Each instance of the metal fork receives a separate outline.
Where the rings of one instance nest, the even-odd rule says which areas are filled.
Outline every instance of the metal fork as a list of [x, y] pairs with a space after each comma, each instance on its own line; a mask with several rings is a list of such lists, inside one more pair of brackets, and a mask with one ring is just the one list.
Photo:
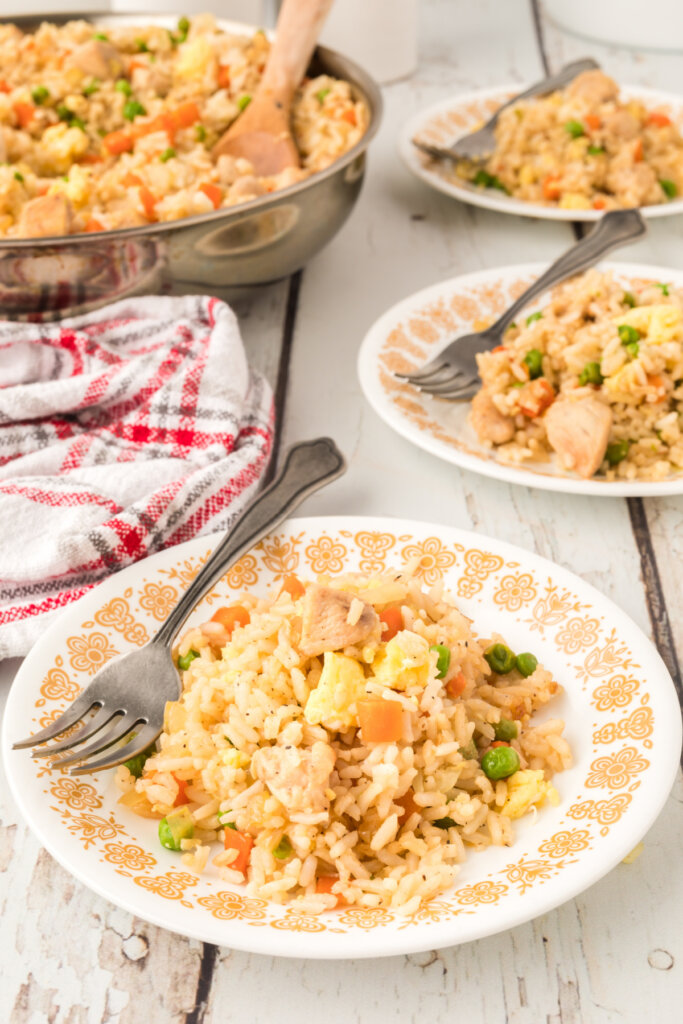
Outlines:
[[404, 374], [395, 373], [396, 377], [413, 385], [426, 393], [446, 399], [465, 399], [474, 394], [480, 385], [476, 358], [477, 354], [494, 348], [501, 344], [506, 329], [524, 307], [537, 296], [556, 284], [594, 265], [608, 252], [640, 237], [646, 232], [646, 223], [637, 209], [608, 211], [590, 233], [574, 245], [557, 260], [535, 281], [522, 294], [493, 325], [480, 332], [464, 335], [450, 342], [431, 360], [417, 372]]
[[547, 95], [567, 85], [583, 71], [599, 69], [599, 64], [591, 58], [586, 58], [568, 64], [558, 72], [536, 83], [524, 91], [516, 95], [500, 107], [485, 125], [473, 132], [458, 139], [449, 147], [442, 147], [413, 138], [412, 143], [419, 149], [429, 155], [438, 159], [481, 159], [491, 153], [495, 147], [495, 128], [502, 112], [521, 100], [537, 96]]
[[58, 768], [95, 756], [135, 732], [125, 745], [103, 757], [89, 761], [71, 770], [72, 776], [116, 766], [144, 751], [161, 732], [166, 702], [177, 700], [181, 692], [180, 678], [171, 654], [173, 640], [182, 625], [204, 595], [240, 557], [292, 512], [305, 498], [344, 473], [346, 466], [344, 458], [330, 438], [321, 438], [293, 446], [289, 451], [279, 475], [251, 504], [226, 534], [159, 630], [145, 646], [113, 660], [99, 670], [87, 687], [54, 723], [32, 736], [13, 744], [14, 749], [42, 744], [70, 729], [92, 711], [97, 711], [75, 734], [58, 743], [33, 751], [32, 757], [53, 756], [81, 744], [92, 737], [97, 737], [86, 746], [55, 762]]

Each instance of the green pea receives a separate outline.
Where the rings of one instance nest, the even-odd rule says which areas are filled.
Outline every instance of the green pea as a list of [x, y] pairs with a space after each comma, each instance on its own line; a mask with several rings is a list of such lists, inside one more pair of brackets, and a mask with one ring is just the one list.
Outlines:
[[518, 733], [517, 723], [510, 719], [502, 718], [494, 726], [495, 740], [508, 742], [517, 737]]
[[181, 850], [181, 840], [193, 838], [194, 827], [188, 807], [182, 807], [168, 815], [159, 822], [158, 831], [159, 841], [164, 848], [175, 851]]
[[315, 96], [322, 105], [327, 95], [331, 92], [331, 88], [324, 88], [315, 93]]
[[538, 662], [536, 657], [532, 654], [527, 652], [523, 652], [516, 656], [516, 667], [521, 674], [525, 677], [529, 677], [536, 670]]
[[669, 296], [670, 293], [669, 289], [669, 285], [665, 283], [658, 282], [655, 286], [660, 289], [664, 296]]
[[481, 187], [497, 189], [506, 193], [509, 191], [507, 189], [497, 176], [491, 174], [483, 169], [479, 169], [472, 180], [474, 184]]
[[86, 130], [86, 124], [81, 118], [73, 116], [70, 122], [71, 126], [79, 129], [85, 132]]
[[608, 463], [612, 468], [625, 459], [628, 454], [630, 443], [628, 440], [620, 440], [611, 443], [607, 446], [606, 453], [606, 458]]
[[88, 97], [92, 95], [98, 91], [100, 87], [100, 83], [98, 79], [93, 79], [87, 86], [83, 88], [82, 92], [84, 96]]
[[450, 817], [446, 816], [432, 821], [431, 824], [436, 827], [440, 829], [447, 829], [456, 826], [456, 822]]
[[604, 379], [600, 369], [600, 363], [596, 362], [589, 362], [584, 367], [579, 376], [579, 382], [582, 387], [588, 384], [599, 385], [603, 382]]
[[430, 648], [431, 651], [437, 652], [437, 678], [442, 679], [446, 676], [451, 660], [451, 651], [447, 646], [440, 644], [433, 644]]
[[179, 668], [184, 671], [190, 667], [191, 662], [199, 656], [199, 652], [194, 649], [190, 649], [186, 654], [179, 657], [177, 663]]
[[659, 183], [666, 196], [670, 199], [676, 198], [678, 191], [676, 184], [672, 181], [668, 179], [659, 179]]
[[189, 33], [190, 25], [190, 20], [186, 16], [182, 16], [178, 21], [177, 26], [178, 32], [185, 36]]
[[64, 104], [59, 104], [56, 108], [56, 112], [59, 119], [66, 122], [71, 122], [75, 116], [74, 112]]
[[620, 340], [625, 345], [638, 341], [641, 336], [641, 332], [636, 328], [627, 324], [620, 324], [617, 328]]
[[173, 147], [169, 147], [160, 154], [160, 161], [165, 163], [176, 156], [176, 152]]
[[634, 308], [637, 304], [636, 297], [631, 291], [627, 291], [623, 293], [622, 302], [629, 307]]
[[109, 41], [109, 38], [107, 34], [102, 32], [98, 32], [93, 34], [93, 38], [102, 41]]
[[534, 348], [528, 351], [524, 357], [523, 362], [527, 367], [529, 371], [529, 378], [532, 380], [541, 376], [543, 372], [542, 361], [543, 356], [540, 350]]
[[144, 40], [140, 39], [136, 39], [135, 44], [138, 52], [145, 53], [149, 52], [149, 48], [147, 44]]
[[40, 85], [31, 90], [31, 95], [33, 100], [36, 105], [42, 105], [50, 96], [49, 90], [44, 86]]
[[138, 100], [131, 100], [126, 102], [123, 108], [123, 114], [124, 118], [132, 122], [137, 116], [143, 116], [147, 113], [145, 108]]
[[287, 859], [293, 853], [293, 848], [289, 839], [285, 834], [272, 852], [274, 857], [280, 860]]
[[638, 356], [639, 352], [639, 342], [630, 342], [625, 347], [627, 351], [634, 359]]
[[20, 172], [16, 171], [13, 176], [15, 180], [16, 180], [21, 183], [24, 183], [25, 179], [23, 175]]
[[606, 152], [605, 151], [604, 147], [596, 145], [590, 144], [587, 150], [588, 154], [593, 155], [600, 155]]
[[497, 780], [509, 777], [519, 770], [521, 762], [519, 756], [514, 748], [505, 746], [489, 749], [481, 761], [481, 767], [488, 779]]
[[490, 667], [496, 674], [508, 674], [515, 666], [515, 656], [511, 649], [504, 644], [500, 643], [495, 643], [483, 654]]
[[123, 763], [124, 765], [135, 778], [139, 778], [143, 772], [144, 766], [147, 760], [156, 753], [154, 742], [144, 751]]
[[133, 90], [131, 85], [126, 78], [121, 78], [116, 81], [115, 86], [115, 90], [127, 96], [131, 95]]
[[237, 100], [237, 105], [240, 111], [244, 111], [251, 101], [253, 97], [249, 94], [244, 94]]
[[564, 124], [565, 129], [572, 138], [579, 138], [585, 134], [584, 126], [577, 120], [571, 119]]
[[543, 313], [540, 311], [536, 311], [528, 316], [526, 319], [526, 325], [528, 326], [532, 323], [543, 318]]
[[198, 124], [195, 129], [195, 134], [198, 141], [204, 142], [206, 138], [206, 129], [204, 125]]

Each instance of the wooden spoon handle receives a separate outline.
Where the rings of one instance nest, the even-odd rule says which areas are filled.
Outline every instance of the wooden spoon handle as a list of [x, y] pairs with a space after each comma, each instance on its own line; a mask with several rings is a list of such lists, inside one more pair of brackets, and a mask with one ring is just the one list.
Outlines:
[[288, 103], [304, 75], [321, 29], [333, 0], [283, 0], [276, 28], [276, 35], [268, 60], [261, 84], [261, 90], [270, 93]]

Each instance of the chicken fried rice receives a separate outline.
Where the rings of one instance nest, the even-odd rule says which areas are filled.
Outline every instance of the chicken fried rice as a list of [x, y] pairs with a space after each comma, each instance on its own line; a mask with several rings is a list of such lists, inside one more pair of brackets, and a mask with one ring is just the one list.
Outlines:
[[288, 168], [273, 177], [256, 177], [249, 161], [222, 154], [214, 163], [210, 148], [249, 103], [260, 81], [270, 47], [263, 31], [247, 37], [221, 30], [209, 14], [191, 19], [181, 18], [174, 32], [158, 26], [114, 26], [101, 30], [87, 21], [71, 21], [61, 27], [45, 22], [31, 35], [10, 24], [0, 25], [0, 237], [37, 237], [107, 230], [173, 220], [238, 204], [295, 183], [328, 166], [359, 141], [369, 123], [365, 103], [354, 98], [349, 83], [323, 75], [303, 81], [293, 103], [293, 135], [301, 155], [301, 168]]
[[599, 69], [581, 73], [567, 88], [541, 98], [521, 100], [502, 112], [495, 130], [496, 148], [483, 167], [461, 162], [455, 173], [481, 186], [501, 189], [516, 198], [570, 210], [603, 210], [661, 204], [683, 194], [683, 135], [665, 110], [649, 109], [636, 100], [620, 99], [618, 85]]
[[238, 604], [217, 610], [210, 621], [183, 636], [176, 653], [184, 684], [179, 701], [168, 704], [159, 746], [117, 770], [122, 802], [138, 814], [159, 818], [159, 840], [189, 867], [201, 872], [209, 861], [226, 882], [246, 885], [248, 892], [313, 913], [343, 905], [396, 907], [406, 914], [451, 885], [469, 851], [513, 843], [513, 820], [559, 797], [549, 779], [570, 765], [571, 753], [558, 718], [535, 725], [531, 716], [562, 690], [531, 652], [513, 653], [499, 636], [481, 640], [440, 584], [427, 591], [406, 567], [403, 571], [371, 576], [355, 574], [305, 583], [287, 576], [280, 590], [263, 599], [245, 593]]
[[483, 385], [473, 401], [469, 420], [483, 443], [494, 449], [499, 460], [511, 463], [544, 462], [557, 452], [561, 468], [587, 478], [599, 473], [609, 480], [661, 480], [683, 469], [683, 291], [665, 281], [633, 283], [625, 287], [609, 273], [592, 270], [554, 289], [548, 304], [508, 329], [502, 346], [476, 357]]

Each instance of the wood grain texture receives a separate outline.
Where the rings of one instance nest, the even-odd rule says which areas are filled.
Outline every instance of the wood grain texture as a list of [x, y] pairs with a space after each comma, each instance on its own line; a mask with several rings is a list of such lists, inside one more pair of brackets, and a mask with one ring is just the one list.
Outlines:
[[[630, 1024], [678, 1020], [681, 991], [683, 880], [677, 870], [683, 838], [683, 786], [680, 782], [645, 841], [642, 855], [632, 866], [621, 865], [577, 899], [514, 931], [448, 950], [374, 961], [314, 962], [275, 959], [206, 946], [147, 925], [83, 888], [46, 854], [19, 819], [0, 778], [0, 1024], [272, 1024], [322, 1018], [331, 1024], [468, 1020], [472, 1024]], [[614, 599], [649, 633], [653, 598], [642, 577], [643, 559], [626, 502], [564, 496], [514, 487], [462, 472], [412, 447], [379, 421], [362, 399], [354, 362], [365, 330], [388, 306], [421, 287], [468, 270], [556, 256], [572, 239], [571, 225], [509, 218], [457, 204], [413, 179], [397, 160], [395, 138], [406, 117], [443, 96], [504, 81], [521, 82], [539, 77], [543, 70], [531, 0], [421, 0], [421, 64], [415, 78], [385, 89], [386, 113], [380, 135], [371, 148], [367, 180], [356, 211], [330, 247], [320, 254], [298, 280], [232, 296], [250, 359], [277, 388], [283, 445], [321, 433], [334, 435], [350, 461], [346, 477], [307, 503], [307, 513], [389, 514], [463, 526], [513, 542], [567, 565]], [[678, 498], [646, 501], [641, 509], [675, 657], [683, 658], [683, 598], [677, 585], [683, 550], [683, 506]], [[588, 52], [595, 53], [619, 79], [681, 90], [680, 58], [601, 49], [563, 35], [542, 19], [537, 23], [551, 67]], [[683, 218], [654, 223], [648, 237], [622, 257], [680, 266]], [[4, 702], [17, 662], [0, 664], [0, 701]]]

